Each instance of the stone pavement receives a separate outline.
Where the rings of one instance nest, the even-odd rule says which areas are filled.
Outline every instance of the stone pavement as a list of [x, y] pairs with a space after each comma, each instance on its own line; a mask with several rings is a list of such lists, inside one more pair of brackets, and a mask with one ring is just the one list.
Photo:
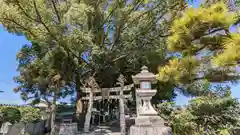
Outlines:
[[79, 133], [76, 135], [120, 135], [120, 129], [115, 127], [105, 126], [98, 126], [94, 128], [94, 130], [88, 133]]

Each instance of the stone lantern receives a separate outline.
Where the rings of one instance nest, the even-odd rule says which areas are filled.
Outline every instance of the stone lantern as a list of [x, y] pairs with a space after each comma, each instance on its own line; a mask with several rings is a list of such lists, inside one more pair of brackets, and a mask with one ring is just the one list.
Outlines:
[[147, 67], [145, 66], [141, 67], [142, 72], [134, 76], [132, 76], [134, 84], [136, 84], [140, 86], [139, 88], [136, 88], [136, 98], [137, 116], [135, 120], [135, 125], [131, 126], [130, 129], [130, 135], [172, 135], [172, 133], [171, 128], [167, 127], [164, 126], [164, 120], [160, 117], [156, 111], [152, 106], [151, 101], [152, 97], [156, 94], [157, 90], [156, 89], [152, 89], [152, 84], [156, 84], [157, 80], [155, 75], [153, 73], [149, 72]]
[[150, 101], [151, 101], [151, 98], [156, 94], [157, 90], [153, 89], [152, 88], [152, 84], [154, 84], [157, 82], [156, 79], [156, 75], [152, 74], [154, 73], [149, 72], [147, 67], [145, 66], [144, 66], [141, 68], [142, 72], [132, 77], [134, 82], [134, 84], [136, 84], [140, 85], [140, 88], [136, 89], [137, 108], [137, 116], [155, 115], [157, 115], [157, 113], [153, 108]]

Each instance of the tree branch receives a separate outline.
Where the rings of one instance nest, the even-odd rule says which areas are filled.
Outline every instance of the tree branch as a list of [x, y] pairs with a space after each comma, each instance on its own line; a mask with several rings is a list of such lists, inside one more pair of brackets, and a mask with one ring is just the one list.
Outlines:
[[134, 7], [130, 10], [128, 10], [130, 11], [126, 14], [129, 15], [136, 9], [137, 10], [141, 4], [142, 4], [144, 0], [140, 0], [139, 2], [138, 0], [138, 3], [134, 5]]
[[70, 48], [65, 45], [61, 44], [59, 40], [58, 41], [57, 37], [54, 36], [51, 32], [47, 25], [43, 22], [42, 18], [37, 8], [36, 2], [37, 1], [33, 0], [34, 6], [35, 11], [37, 15], [39, 18], [40, 23], [41, 23], [48, 32], [52, 38], [54, 38], [58, 43], [59, 41], [59, 45], [63, 47], [65, 49], [71, 52], [73, 56], [74, 55], [77, 59], [78, 58], [82, 59], [86, 64], [87, 62], [87, 61], [81, 57], [77, 56]]
[[[149, 22], [148, 26], [147, 24], [148, 28], [147, 27], [145, 31], [138, 34], [138, 36], [139, 36], [147, 32], [148, 32], [149, 29], [154, 25], [161, 19], [165, 16], [163, 15], [167, 15], [166, 14], [169, 10], [164, 8], [165, 10], [166, 11], [162, 10], [161, 12], [163, 12], [162, 15], [161, 15], [154, 21], [149, 21]], [[159, 34], [158, 36], [163, 38], [167, 37], [171, 35], [171, 33], [167, 33], [169, 34], [163, 34], [165, 35]], [[176, 3], [169, 8], [171, 10], [175, 8], [179, 3]]]
[[116, 27], [115, 39], [114, 37], [114, 42], [110, 47], [110, 52], [118, 42], [119, 41], [122, 29], [122, 27], [123, 27], [125, 22], [127, 19], [126, 18], [128, 18], [128, 15], [132, 13], [130, 12], [132, 12], [136, 9], [138, 9], [138, 8], [143, 2], [143, 0], [141, 0], [136, 4], [135, 4], [133, 8], [130, 10], [129, 10], [128, 14], [127, 12], [127, 17], [123, 20], [121, 22], [117, 28]]
[[120, 59], [125, 58], [127, 55], [128, 57], [128, 54], [124, 54], [120, 56], [114, 59], [113, 58], [113, 62], [115, 62]]
[[106, 22], [107, 22], [114, 12], [118, 7], [118, 4], [117, 4], [107, 17], [103, 22], [102, 25], [99, 26], [103, 27]]
[[1, 19], [14, 23], [24, 30], [30, 33], [30, 35], [34, 36], [35, 38], [35, 36], [30, 30], [26, 28], [22, 25], [18, 23], [14, 20], [8, 19], [10, 18], [0, 18]]
[[56, 7], [56, 2], [55, 4], [54, 0], [51, 0], [51, 2], [53, 6], [53, 7], [58, 19], [58, 23], [61, 23], [61, 19], [58, 11]]
[[119, 40], [121, 33], [121, 29], [123, 25], [124, 21], [123, 23], [122, 21], [116, 29], [116, 33], [115, 34], [113, 43], [110, 47], [110, 52], [113, 48], [115, 44], [116, 45], [119, 41]]
[[24, 9], [20, 4], [19, 0], [16, 0], [17, 4], [19, 8], [28, 19], [29, 17], [29, 20], [36, 21], [36, 19], [32, 18]]
[[240, 15], [237, 20], [234, 24], [234, 25], [238, 25], [240, 22]]
[[47, 26], [43, 21], [41, 16], [37, 8], [36, 2], [37, 1], [33, 0], [34, 7], [36, 14], [38, 17], [40, 22], [45, 28], [52, 37], [57, 40], [57, 38], [52, 34], [50, 30]]
[[209, 32], [204, 34], [204, 36], [210, 35], [215, 33], [216, 32], [223, 30], [225, 30], [225, 28], [217, 28]]
[[47, 99], [46, 95], [43, 95], [43, 99], [49, 104], [50, 104], [52, 103], [48, 100], [50, 99]]
[[[165, 10], [165, 12], [161, 15], [154, 21], [149, 21], [149, 25], [148, 23], [147, 28], [145, 28], [145, 31], [141, 32], [138, 34], [136, 35], [139, 36], [147, 32], [148, 32], [149, 29], [161, 19], [163, 19], [161, 18], [165, 16], [163, 15], [167, 15], [166, 14], [169, 10]], [[157, 34], [159, 35], [155, 37], [160, 37], [164, 38], [169, 36], [172, 34], [170, 33], [166, 34], [163, 34], [165, 35], [159, 34]], [[174, 8], [180, 3], [176, 3], [170, 7], [170, 10]], [[156, 9], [160, 4], [160, 3], [155, 7]], [[127, 28], [127, 26], [123, 28], [123, 30]], [[154, 8], [150, 10], [151, 11], [155, 9]], [[146, 13], [150, 12], [148, 11], [144, 12]], [[120, 57], [118, 58], [124, 58], [122, 57], [124, 56]], [[143, 16], [144, 14], [144, 13], [142, 14]], [[162, 12], [164, 11], [163, 9]], [[139, 18], [138, 16], [137, 18]], [[140, 16], [141, 18], [141, 15]]]
[[[131, 25], [137, 20], [146, 14], [154, 10], [159, 6], [161, 5], [161, 2], [159, 2], [155, 7], [143, 13], [137, 17], [131, 22], [130, 23], [129, 25]], [[127, 24], [127, 26], [123, 28], [123, 30], [127, 28], [128, 26]]]

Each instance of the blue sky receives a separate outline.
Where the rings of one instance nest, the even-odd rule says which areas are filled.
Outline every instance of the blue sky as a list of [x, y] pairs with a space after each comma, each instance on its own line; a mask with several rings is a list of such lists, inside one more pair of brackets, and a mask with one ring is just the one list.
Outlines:
[[[17, 67], [16, 55], [17, 53], [20, 49], [22, 45], [29, 43], [23, 36], [17, 36], [9, 33], [0, 26], [0, 63], [1, 61], [0, 70], [0, 90], [4, 90], [4, 93], [0, 93], [0, 103], [18, 104], [22, 104], [24, 103], [20, 98], [19, 94], [17, 94], [13, 92], [13, 88], [17, 86], [16, 85], [13, 81], [13, 77], [18, 75], [18, 72], [16, 71]], [[232, 92], [234, 97], [239, 98], [240, 98], [240, 92], [237, 91], [240, 90], [240, 85], [238, 84], [239, 85], [232, 86]], [[178, 104], [182, 104], [180, 105], [187, 103], [188, 99], [182, 95], [180, 93], [176, 100]], [[194, 8], [198, 6], [200, 1], [198, 1], [193, 4]]]
[[21, 46], [29, 42], [22, 36], [17, 36], [9, 33], [2, 28], [4, 27], [0, 27], [0, 49], [1, 47], [0, 54], [0, 60], [1, 64], [0, 69], [0, 90], [3, 90], [4, 92], [5, 93], [0, 93], [0, 103], [23, 103], [21, 102], [19, 94], [17, 94], [13, 93], [13, 89], [16, 85], [15, 83], [14, 85], [13, 78], [15, 76], [19, 74], [16, 72], [17, 64], [16, 57], [16, 53], [20, 50]]

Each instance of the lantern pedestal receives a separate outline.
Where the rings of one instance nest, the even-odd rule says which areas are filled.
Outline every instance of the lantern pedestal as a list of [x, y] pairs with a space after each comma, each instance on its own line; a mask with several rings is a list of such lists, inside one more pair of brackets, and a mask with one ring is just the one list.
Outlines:
[[159, 126], [147, 125], [140, 125], [142, 126], [133, 125], [135, 126], [131, 126], [130, 131], [130, 135], [172, 135], [172, 131], [170, 127]]
[[136, 118], [135, 121], [135, 125], [138, 126], [152, 126], [150, 125], [157, 126], [164, 126], [164, 121], [161, 117], [157, 116], [140, 116]]
[[130, 135], [172, 135], [172, 131], [170, 127], [165, 127], [164, 125], [164, 121], [158, 114], [154, 109], [151, 104], [151, 97], [155, 95], [157, 91], [155, 90], [145, 90], [139, 89], [135, 91], [137, 95], [141, 100], [142, 102], [143, 103], [139, 105], [139, 115], [135, 120], [135, 125], [130, 127]]

